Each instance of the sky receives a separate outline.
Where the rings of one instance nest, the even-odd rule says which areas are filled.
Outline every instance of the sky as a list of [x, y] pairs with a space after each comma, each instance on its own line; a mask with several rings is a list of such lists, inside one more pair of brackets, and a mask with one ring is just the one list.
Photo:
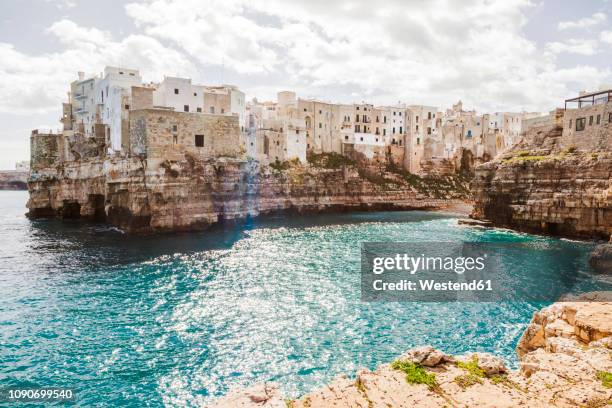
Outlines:
[[356, 0], [50, 0], [0, 0], [0, 169], [13, 169], [16, 161], [29, 159], [29, 134], [32, 129], [58, 129], [62, 102], [66, 101], [70, 82], [76, 79], [78, 70], [93, 74], [100, 73], [106, 65], [140, 69], [145, 81], [160, 81], [164, 75], [188, 77], [204, 85], [237, 84], [250, 99], [271, 100], [279, 90], [295, 90], [299, 96], [346, 103], [365, 101], [379, 105], [422, 104], [446, 108], [461, 98], [465, 108], [485, 112], [508, 111], [550, 111], [580, 91], [612, 86], [612, 0], [387, 0], [383, 2]]

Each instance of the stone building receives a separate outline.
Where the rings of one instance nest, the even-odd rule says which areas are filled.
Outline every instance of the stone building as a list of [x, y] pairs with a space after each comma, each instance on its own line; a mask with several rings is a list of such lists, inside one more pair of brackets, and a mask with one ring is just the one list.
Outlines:
[[612, 141], [609, 136], [612, 125], [612, 89], [589, 93], [583, 92], [577, 97], [566, 100], [565, 103], [566, 110], [563, 120], [563, 128], [561, 144], [580, 150], [609, 150], [612, 149]]
[[204, 114], [189, 112], [180, 112], [168, 109], [151, 108], [130, 111], [130, 151], [132, 155], [144, 156], [148, 159], [169, 160], [183, 160], [187, 154], [202, 159], [221, 157], [239, 157], [242, 153], [240, 147], [240, 132], [237, 116], [231, 116]]

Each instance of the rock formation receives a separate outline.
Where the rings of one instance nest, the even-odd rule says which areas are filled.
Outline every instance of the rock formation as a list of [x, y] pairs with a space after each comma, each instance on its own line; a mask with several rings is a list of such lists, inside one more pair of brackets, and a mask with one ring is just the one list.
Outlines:
[[612, 239], [610, 242], [598, 245], [589, 256], [589, 264], [595, 271], [599, 273], [603, 273], [612, 274]]
[[459, 201], [468, 194], [458, 177], [443, 177], [427, 180], [408, 174], [357, 166], [349, 163], [337, 166], [306, 166], [295, 163], [283, 163], [278, 166], [261, 165], [257, 162], [228, 158], [202, 160], [187, 156], [185, 160], [143, 160], [136, 158], [126, 158], [78, 160], [33, 169], [29, 182], [30, 199], [28, 205], [30, 217], [88, 218], [102, 220], [131, 232], [200, 229], [225, 219], [234, 219], [279, 211], [376, 210], [443, 208]]
[[27, 185], [28, 173], [24, 171], [16, 171], [13, 170], [9, 171], [0, 171], [0, 190], [27, 190]]
[[291, 407], [295, 408], [360, 407], [550, 407], [607, 407], [612, 401], [612, 293], [588, 293], [580, 298], [554, 304], [534, 314], [532, 321], [524, 333], [517, 348], [520, 361], [520, 370], [509, 371], [500, 358], [484, 353], [469, 353], [463, 356], [453, 357], [427, 346], [408, 351], [391, 364], [383, 364], [374, 371], [363, 369], [358, 371], [355, 378], [340, 375], [327, 386], [309, 393], [295, 400], [283, 398], [274, 385], [268, 384], [242, 391], [237, 390], [214, 402], [212, 406], [217, 408], [242, 407]]
[[472, 188], [475, 202], [473, 217], [477, 219], [488, 220], [499, 226], [532, 232], [583, 238], [601, 238], [608, 240], [612, 232], [612, 124], [597, 118], [598, 125], [590, 126], [582, 132], [573, 132], [575, 118], [580, 112], [572, 111], [564, 116], [562, 110], [553, 124], [542, 127], [535, 127], [525, 134], [523, 141], [508, 152], [492, 161], [476, 167]]

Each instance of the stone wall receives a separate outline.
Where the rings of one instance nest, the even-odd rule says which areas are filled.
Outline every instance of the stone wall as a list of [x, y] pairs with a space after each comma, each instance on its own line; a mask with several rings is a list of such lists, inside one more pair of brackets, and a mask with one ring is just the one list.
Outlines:
[[[199, 113], [190, 113], [161, 109], [143, 109], [130, 111], [130, 151], [134, 154], [142, 154], [149, 158], [176, 160], [182, 159], [186, 154], [203, 159], [222, 156], [229, 157], [236, 157], [240, 155], [240, 133], [237, 116], [212, 115]], [[196, 146], [196, 140], [201, 137], [204, 144], [200, 147]]]
[[31, 169], [36, 170], [43, 169], [54, 165], [58, 161], [60, 153], [59, 140], [62, 135], [45, 133], [40, 133], [34, 129], [31, 134], [30, 140], [31, 150]]
[[[570, 109], [565, 111], [563, 122], [563, 132], [561, 140], [562, 147], [573, 148], [585, 151], [612, 151], [612, 102], [605, 104], [598, 104], [578, 109]], [[584, 119], [584, 130], [577, 130], [577, 120]]]

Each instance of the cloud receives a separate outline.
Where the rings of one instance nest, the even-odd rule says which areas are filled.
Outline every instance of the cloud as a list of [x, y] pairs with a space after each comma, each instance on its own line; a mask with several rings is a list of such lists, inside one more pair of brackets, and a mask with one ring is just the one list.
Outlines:
[[558, 23], [558, 29], [561, 30], [580, 28], [586, 28], [594, 26], [604, 22], [607, 18], [606, 13], [598, 12], [589, 17], [585, 17], [575, 21], [563, 21]]
[[551, 52], [555, 54], [566, 53], [585, 55], [593, 55], [597, 53], [598, 44], [596, 40], [576, 39], [570, 39], [565, 42], [551, 42], [546, 44], [546, 48]]
[[[294, 89], [302, 95], [327, 96], [335, 90], [343, 93], [343, 102], [350, 102], [353, 94], [376, 103], [393, 103], [400, 99], [405, 102], [445, 105], [461, 97], [467, 104], [483, 109], [548, 109], [568, 94], [567, 84], [551, 82], [556, 69], [556, 55], [564, 51], [592, 56], [596, 51], [596, 41], [572, 40], [566, 43], [551, 43], [546, 54], [525, 37], [522, 28], [527, 23], [526, 12], [533, 6], [529, 0], [509, 0], [501, 2], [470, 0], [459, 2], [448, 0], [389, 0], [373, 8], [371, 1], [359, 0], [344, 2], [317, 0], [288, 2], [279, 0], [212, 0], [205, 2], [194, 0], [143, 0], [127, 4], [126, 12], [147, 35], [168, 42], [204, 66], [222, 66], [243, 78], [247, 92], [264, 90], [256, 82], [266, 82], [269, 95], [271, 89]], [[598, 12], [593, 19], [602, 19]]]
[[600, 41], [608, 44], [612, 45], [612, 31], [602, 31], [600, 34]]
[[173, 75], [197, 75], [197, 70], [191, 60], [181, 53], [165, 46], [159, 40], [143, 35], [130, 35], [119, 41], [114, 40], [110, 34], [93, 28], [84, 28], [68, 20], [60, 20], [47, 29], [47, 33], [57, 38], [66, 47], [61, 51], [36, 55], [31, 55], [18, 51], [12, 44], [0, 43], [0, 113], [18, 113], [47, 112], [61, 109], [61, 101], [65, 101], [70, 82], [76, 79], [76, 71], [94, 73], [100, 72], [106, 65], [115, 65], [139, 68], [146, 79], [161, 79], [164, 74]]
[[70, 9], [76, 7], [77, 3], [75, 1], [69, 0], [45, 0], [45, 2], [52, 4], [53, 4], [60, 10], [65, 10]]

